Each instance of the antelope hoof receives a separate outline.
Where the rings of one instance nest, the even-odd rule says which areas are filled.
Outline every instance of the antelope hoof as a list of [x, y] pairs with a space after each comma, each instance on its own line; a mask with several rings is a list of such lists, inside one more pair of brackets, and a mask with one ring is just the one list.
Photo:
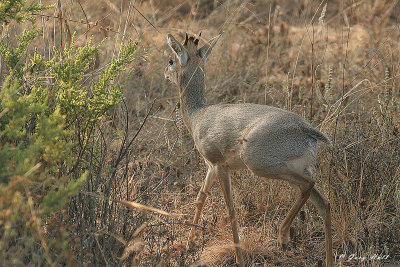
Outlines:
[[188, 239], [186, 246], [186, 250], [190, 250], [194, 247], [194, 243], [189, 240]]
[[281, 248], [285, 251], [288, 247], [288, 245], [290, 241], [289, 232], [288, 232], [285, 234], [283, 234], [280, 230], [279, 236], [278, 234], [278, 238]]
[[195, 233], [191, 233], [187, 241], [186, 248], [188, 250], [190, 250], [194, 248], [196, 244], [197, 236]]
[[285, 251], [288, 249], [288, 242], [286, 243], [282, 243], [281, 246], [282, 250]]

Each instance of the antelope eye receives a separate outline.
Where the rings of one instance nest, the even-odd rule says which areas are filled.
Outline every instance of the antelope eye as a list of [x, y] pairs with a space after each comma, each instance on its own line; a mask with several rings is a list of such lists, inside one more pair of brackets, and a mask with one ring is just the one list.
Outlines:
[[173, 59], [171, 57], [168, 62], [171, 67], [174, 63]]

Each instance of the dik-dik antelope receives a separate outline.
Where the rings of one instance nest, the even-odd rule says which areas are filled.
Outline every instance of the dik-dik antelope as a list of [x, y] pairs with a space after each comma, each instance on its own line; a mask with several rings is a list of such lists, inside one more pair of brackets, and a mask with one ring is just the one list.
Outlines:
[[165, 77], [178, 86], [183, 120], [195, 143], [196, 147], [208, 166], [207, 174], [196, 201], [196, 211], [193, 223], [197, 225], [208, 193], [216, 180], [220, 183], [230, 220], [233, 234], [237, 264], [244, 267], [244, 262], [239, 242], [239, 238], [233, 203], [230, 170], [248, 169], [257, 176], [288, 181], [292, 185], [299, 189], [300, 195], [280, 226], [278, 239], [281, 245], [286, 248], [290, 238], [289, 233], [290, 227], [295, 217], [308, 199], [312, 200], [324, 220], [326, 245], [326, 266], [333, 267], [332, 236], [330, 204], [314, 186], [313, 173], [313, 167], [317, 151], [317, 141], [329, 143], [327, 136], [314, 128], [303, 118], [294, 113], [278, 108], [265, 105], [251, 104], [224, 104], [208, 105], [204, 96], [205, 84], [205, 63], [222, 34], [215, 40], [198, 48], [199, 39], [187, 35], [182, 45], [172, 35], [167, 34], [167, 41], [174, 54], [168, 61], [168, 65], [165, 70]]

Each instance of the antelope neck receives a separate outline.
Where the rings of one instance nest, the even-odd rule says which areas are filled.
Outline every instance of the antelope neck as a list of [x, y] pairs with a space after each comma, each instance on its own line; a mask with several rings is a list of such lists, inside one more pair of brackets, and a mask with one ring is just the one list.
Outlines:
[[183, 119], [191, 134], [192, 120], [194, 113], [206, 105], [206, 101], [204, 93], [204, 76], [203, 71], [200, 67], [194, 72], [183, 73], [183, 74], [180, 80], [179, 88], [181, 107]]

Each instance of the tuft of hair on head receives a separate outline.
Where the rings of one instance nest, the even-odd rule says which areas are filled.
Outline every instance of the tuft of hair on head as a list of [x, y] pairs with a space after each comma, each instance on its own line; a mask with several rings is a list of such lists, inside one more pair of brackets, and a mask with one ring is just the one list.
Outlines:
[[[183, 46], [187, 46], [189, 42], [193, 42], [195, 46], [197, 46], [199, 42], [199, 39], [194, 37], [195, 36], [190, 36], [190, 38], [186, 32], [185, 36], [185, 40]], [[201, 36], [201, 32], [200, 31], [199, 37]]]
[[[199, 42], [199, 38], [197, 38], [194, 40], [194, 44], [197, 46]], [[201, 37], [201, 30], [198, 36]]]
[[188, 35], [189, 34], [185, 33], [185, 40], [184, 45], [186, 46], [188, 42]]

